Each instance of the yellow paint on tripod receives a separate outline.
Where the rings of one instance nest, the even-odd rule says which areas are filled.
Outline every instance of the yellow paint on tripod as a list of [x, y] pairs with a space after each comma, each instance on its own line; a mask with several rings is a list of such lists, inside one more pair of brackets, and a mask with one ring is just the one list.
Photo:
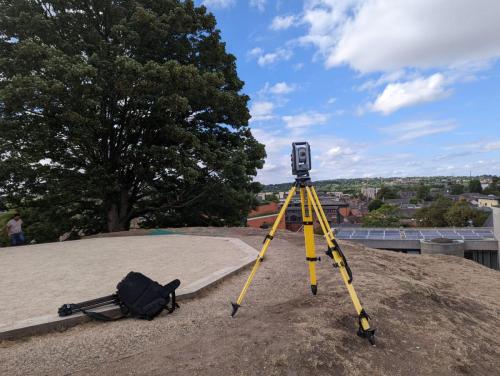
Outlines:
[[[344, 265], [344, 261], [338, 252], [334, 250], [335, 247], [334, 242], [335, 238], [332, 230], [327, 220], [321, 207], [321, 204], [313, 187], [306, 187], [307, 196], [313, 207], [316, 215], [318, 219], [328, 245], [333, 251], [334, 262], [338, 267], [341, 275], [358, 315], [362, 312], [362, 306], [353, 286], [349, 281], [349, 276]], [[361, 324], [364, 330], [369, 330], [370, 326], [368, 321], [364, 316], [361, 320]]]
[[273, 225], [271, 230], [266, 238], [262, 248], [260, 252], [249, 276], [237, 300], [237, 304], [240, 305], [243, 300], [250, 285], [261, 263], [270, 244], [271, 240], [274, 236], [281, 221], [292, 199], [295, 195], [296, 191], [296, 187], [294, 185], [290, 190], [284, 204], [279, 213]]
[[[319, 212], [323, 221], [323, 223], [327, 224], [329, 223], [323, 209], [316, 192], [313, 186], [310, 190], [311, 191], [314, 199], [314, 201], [318, 203], [318, 206]], [[334, 237], [333, 230], [332, 230], [329, 225], [328, 233], [324, 236], [328, 236], [332, 241], [333, 243]]]
[[306, 252], [306, 257], [308, 260], [308, 266], [309, 270], [310, 282], [311, 286], [317, 286], [316, 261], [311, 261], [316, 258], [314, 235], [313, 215], [311, 203], [306, 194], [305, 187], [301, 187], [300, 190], [301, 204], [304, 233], [305, 248]]
[[[339, 248], [336, 248], [335, 236], [330, 226], [317, 195], [314, 187], [305, 186], [301, 186], [300, 189], [302, 216], [304, 221], [304, 232], [306, 252], [306, 257], [310, 257], [314, 259], [316, 256], [315, 251], [313, 217], [313, 210], [319, 222], [328, 246], [332, 251], [334, 265], [338, 266], [340, 273], [351, 299], [360, 319], [361, 327], [363, 331], [369, 331], [371, 330], [368, 318], [362, 315], [363, 308], [353, 286], [349, 281], [349, 275], [344, 263], [345, 259], [341, 256]], [[237, 300], [237, 306], [241, 304], [252, 281], [284, 215], [297, 189], [295, 184], [290, 190], [283, 206], [280, 211], [272, 228], [267, 237], [249, 276]], [[314, 261], [309, 261], [309, 268], [311, 285], [316, 286], [316, 266]], [[369, 339], [372, 343], [373, 337]]]

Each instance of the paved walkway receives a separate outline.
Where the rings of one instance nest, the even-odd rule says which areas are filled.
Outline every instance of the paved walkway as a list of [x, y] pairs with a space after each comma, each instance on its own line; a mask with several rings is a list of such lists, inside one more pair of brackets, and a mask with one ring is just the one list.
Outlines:
[[5, 248], [0, 249], [0, 334], [14, 327], [58, 319], [56, 314], [58, 307], [65, 303], [74, 303], [114, 293], [118, 282], [130, 271], [139, 271], [163, 284], [177, 277], [182, 282], [178, 295], [192, 294], [203, 287], [255, 260], [257, 251], [238, 239], [217, 237], [174, 235], [165, 236], [144, 236], [92, 239], [17, 247]]

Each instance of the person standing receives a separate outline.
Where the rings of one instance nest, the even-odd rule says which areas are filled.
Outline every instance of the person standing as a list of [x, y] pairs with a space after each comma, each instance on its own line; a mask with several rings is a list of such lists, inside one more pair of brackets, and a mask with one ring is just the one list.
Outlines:
[[23, 222], [19, 213], [15, 213], [13, 218], [9, 221], [8, 221], [6, 225], [8, 234], [10, 238], [11, 244], [13, 246], [19, 245], [23, 245], [25, 240], [24, 235], [22, 231], [22, 226]]

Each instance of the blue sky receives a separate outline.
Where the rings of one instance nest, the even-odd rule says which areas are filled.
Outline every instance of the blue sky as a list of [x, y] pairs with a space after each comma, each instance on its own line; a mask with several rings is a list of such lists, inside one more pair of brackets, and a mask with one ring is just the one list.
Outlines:
[[500, 0], [291, 0], [203, 0], [195, 3], [203, 4], [215, 15], [228, 51], [236, 56], [239, 76], [246, 82], [244, 92], [250, 96], [251, 128], [256, 138], [266, 145], [267, 158], [265, 166], [256, 179], [264, 183], [291, 182], [290, 147], [292, 141], [310, 141], [313, 155], [312, 179], [368, 177], [500, 174], [500, 13]]

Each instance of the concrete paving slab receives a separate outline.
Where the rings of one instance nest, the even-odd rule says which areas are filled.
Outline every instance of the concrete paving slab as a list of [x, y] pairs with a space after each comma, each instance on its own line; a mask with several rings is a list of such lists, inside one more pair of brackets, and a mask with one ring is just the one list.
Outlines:
[[0, 339], [10, 339], [74, 325], [88, 319], [81, 314], [63, 318], [57, 317], [57, 310], [63, 303], [75, 303], [114, 293], [118, 282], [130, 271], [138, 271], [163, 284], [175, 278], [181, 279], [181, 285], [177, 292], [179, 299], [193, 297], [204, 288], [254, 262], [258, 251], [238, 239], [219, 237], [179, 235], [165, 235], [163, 236], [145, 236], [98, 238], [0, 249]]

